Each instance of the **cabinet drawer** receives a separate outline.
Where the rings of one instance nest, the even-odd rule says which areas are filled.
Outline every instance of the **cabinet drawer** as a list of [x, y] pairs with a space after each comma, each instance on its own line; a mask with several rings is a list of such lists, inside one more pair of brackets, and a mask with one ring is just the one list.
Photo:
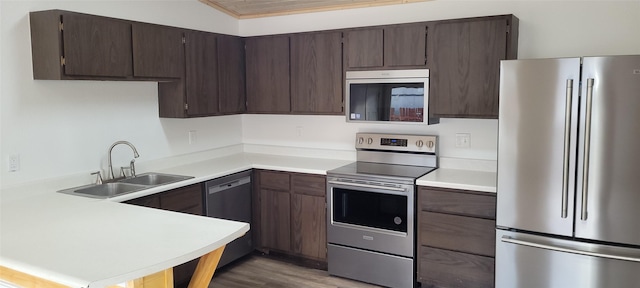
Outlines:
[[261, 188], [266, 188], [278, 190], [283, 190], [290, 191], [290, 177], [289, 173], [284, 172], [266, 171], [259, 171], [259, 179]]
[[201, 184], [194, 184], [186, 187], [175, 189], [161, 194], [160, 199], [161, 208], [166, 210], [189, 213], [199, 215], [203, 214], [202, 188]]
[[491, 220], [422, 211], [419, 216], [419, 238], [420, 244], [429, 246], [493, 257], [495, 254], [495, 221]]
[[460, 288], [464, 287], [483, 288], [485, 287], [490, 288], [494, 287], [494, 259], [490, 257], [480, 256], [457, 252], [429, 247], [421, 246], [419, 252], [418, 276], [423, 287], [439, 287]]
[[294, 194], [301, 194], [305, 195], [314, 196], [324, 197], [326, 193], [326, 177], [324, 176], [313, 175], [297, 174], [292, 174], [291, 177], [292, 190]]
[[443, 189], [425, 188], [421, 187], [419, 191], [419, 204], [420, 210], [424, 211], [439, 212], [443, 213], [485, 218], [490, 219], [495, 219], [496, 209], [496, 196], [491, 194], [484, 195], [480, 192], [463, 192], [459, 190]]

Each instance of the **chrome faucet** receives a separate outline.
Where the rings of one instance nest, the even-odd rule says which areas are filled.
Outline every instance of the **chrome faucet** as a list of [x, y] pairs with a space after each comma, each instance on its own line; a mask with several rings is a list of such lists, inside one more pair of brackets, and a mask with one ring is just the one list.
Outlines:
[[132, 176], [135, 176], [135, 170], [134, 166], [135, 158], [139, 157], [137, 150], [133, 144], [127, 141], [115, 141], [117, 142], [113, 143], [109, 149], [108, 154], [109, 154], [108, 161], [109, 171], [110, 175], [110, 179], [115, 179], [115, 175], [113, 171], [112, 162], [112, 151], [114, 147], [120, 144], [125, 144], [127, 145], [133, 150], [134, 154], [134, 158], [130, 163], [131, 170], [132, 172]]

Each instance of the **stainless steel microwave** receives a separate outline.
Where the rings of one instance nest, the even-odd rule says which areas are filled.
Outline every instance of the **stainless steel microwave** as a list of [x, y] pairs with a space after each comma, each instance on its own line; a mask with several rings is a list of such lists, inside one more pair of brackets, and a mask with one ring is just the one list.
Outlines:
[[429, 80], [429, 69], [413, 69], [411, 70], [387, 70], [365, 71], [346, 71], [346, 110], [346, 116], [347, 122], [383, 122], [429, 124], [428, 102]]

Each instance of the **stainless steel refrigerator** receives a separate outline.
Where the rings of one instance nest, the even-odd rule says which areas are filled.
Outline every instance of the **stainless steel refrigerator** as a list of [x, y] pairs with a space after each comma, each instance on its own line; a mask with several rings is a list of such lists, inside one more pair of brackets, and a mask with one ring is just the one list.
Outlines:
[[496, 288], [593, 288], [640, 287], [640, 55], [630, 56], [615, 56], [501, 61], [497, 198], [496, 263]]

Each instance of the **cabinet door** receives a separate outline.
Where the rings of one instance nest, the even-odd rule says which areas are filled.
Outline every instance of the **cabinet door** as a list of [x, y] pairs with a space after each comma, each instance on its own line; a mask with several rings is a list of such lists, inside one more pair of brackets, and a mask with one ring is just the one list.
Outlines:
[[215, 34], [203, 32], [190, 31], [185, 34], [185, 84], [186, 100], [188, 105], [187, 112], [188, 116], [202, 116], [213, 115], [218, 112], [218, 102], [217, 47]]
[[347, 63], [346, 68], [353, 68], [383, 67], [384, 42], [384, 30], [380, 27], [379, 29], [357, 30], [345, 32], [345, 37], [347, 41], [345, 57]]
[[133, 23], [132, 28], [133, 56], [133, 73], [135, 77], [164, 78], [180, 78], [184, 77], [184, 59], [183, 30], [175, 28], [143, 23]]
[[469, 118], [498, 118], [499, 66], [501, 60], [506, 59], [507, 45], [507, 20], [503, 18], [492, 18], [457, 22], [446, 22], [436, 24], [434, 28], [434, 63], [431, 76], [430, 113], [432, 117]]
[[202, 184], [200, 183], [175, 189], [165, 192], [160, 195], [160, 199], [161, 209], [197, 215], [204, 215], [203, 211], [203, 195]]
[[246, 108], [245, 75], [245, 66], [244, 41], [242, 38], [233, 36], [219, 35], [217, 43], [218, 63], [219, 112], [222, 114], [236, 114], [245, 112]]
[[62, 16], [63, 30], [62, 34], [65, 64], [64, 71], [65, 75], [84, 76], [128, 77], [132, 74], [131, 45], [131, 24], [124, 21], [89, 15], [66, 14]]
[[290, 195], [289, 191], [281, 191], [265, 189], [261, 189], [260, 193], [261, 203], [261, 235], [262, 247], [269, 249], [273, 249], [288, 252], [292, 249], [290, 242], [291, 237], [290, 228]]
[[326, 236], [326, 218], [325, 197], [319, 197], [297, 194], [292, 194], [292, 210], [291, 214], [292, 228], [292, 248], [293, 252], [312, 259], [321, 260], [326, 260], [326, 254], [327, 245]]
[[342, 114], [342, 46], [341, 41], [342, 33], [336, 32], [334, 33], [324, 33], [295, 35], [291, 37], [291, 110], [295, 113], [327, 113]]
[[398, 26], [390, 27], [384, 29], [384, 62], [385, 66], [390, 67], [415, 66], [426, 66], [426, 32], [427, 27], [424, 25]]
[[289, 36], [270, 37], [248, 38], [246, 41], [246, 66], [247, 88], [247, 110], [250, 112], [265, 113], [288, 113], [290, 109], [289, 44]]
[[326, 235], [326, 176], [291, 173], [292, 202], [291, 213], [292, 247], [293, 253], [315, 260], [326, 261], [327, 244]]

